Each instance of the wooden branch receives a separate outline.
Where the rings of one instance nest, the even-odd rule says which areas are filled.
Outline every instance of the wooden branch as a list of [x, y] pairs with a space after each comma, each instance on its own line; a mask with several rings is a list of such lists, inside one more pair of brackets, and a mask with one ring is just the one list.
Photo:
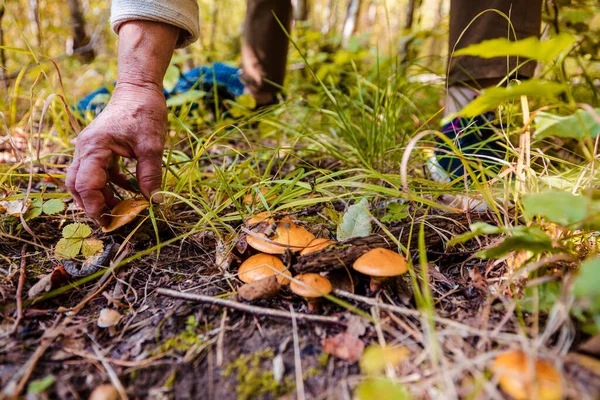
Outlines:
[[[383, 232], [363, 237], [359, 237], [336, 243], [329, 246], [322, 250], [304, 256], [300, 256], [292, 267], [297, 273], [314, 272], [324, 272], [345, 267], [351, 267], [355, 260], [368, 251], [374, 248], [380, 247], [393, 250], [398, 250], [396, 244]], [[466, 214], [446, 214], [443, 219], [432, 220], [430, 225], [425, 225], [425, 242], [427, 246], [427, 251], [431, 253], [440, 252], [444, 249], [444, 240], [437, 231], [441, 231], [448, 235], [454, 236], [465, 232], [468, 226], [472, 222], [490, 219], [485, 215], [472, 216], [473, 221], [468, 221]], [[404, 244], [408, 242], [411, 225], [407, 224], [389, 229], [396, 238], [400, 236], [400, 242]], [[416, 247], [418, 236], [419, 226], [417, 225], [413, 228], [412, 247]], [[434, 216], [424, 218], [436, 218]]]
[[[156, 294], [183, 300], [220, 306], [229, 308], [257, 315], [263, 315], [275, 318], [292, 319], [292, 314], [285, 311], [260, 307], [233, 301], [197, 294], [183, 292], [162, 288], [158, 288]], [[300, 320], [333, 324], [345, 326], [345, 323], [336, 317], [306, 314], [294, 313], [293, 317]]]

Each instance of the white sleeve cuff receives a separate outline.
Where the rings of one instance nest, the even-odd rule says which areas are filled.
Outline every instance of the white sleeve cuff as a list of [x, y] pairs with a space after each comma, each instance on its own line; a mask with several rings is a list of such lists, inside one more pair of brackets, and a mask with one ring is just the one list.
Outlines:
[[114, 32], [118, 34], [120, 26], [124, 22], [132, 20], [147, 20], [165, 23], [179, 27], [182, 31], [177, 43], [178, 48], [187, 46], [198, 39], [199, 35], [199, 24], [198, 5], [196, 0], [171, 0], [167, 1], [155, 0], [113, 0], [111, 7], [111, 14], [110, 23]]

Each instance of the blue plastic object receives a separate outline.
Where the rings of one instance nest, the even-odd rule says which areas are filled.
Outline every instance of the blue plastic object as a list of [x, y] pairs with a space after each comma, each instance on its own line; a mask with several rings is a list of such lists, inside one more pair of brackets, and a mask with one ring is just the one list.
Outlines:
[[[203, 66], [195, 68], [182, 75], [174, 87], [170, 92], [164, 89], [164, 94], [167, 99], [172, 95], [184, 93], [193, 89], [198, 89], [206, 91], [209, 97], [213, 95], [215, 83], [219, 92], [219, 96], [223, 96], [234, 99], [242, 95], [244, 90], [244, 85], [239, 78], [240, 72], [238, 68], [222, 63], [217, 62], [209, 66]], [[74, 111], [83, 114], [87, 112], [97, 115], [103, 110], [107, 103], [111, 92], [108, 87], [103, 87], [90, 93], [80, 100], [74, 108]]]

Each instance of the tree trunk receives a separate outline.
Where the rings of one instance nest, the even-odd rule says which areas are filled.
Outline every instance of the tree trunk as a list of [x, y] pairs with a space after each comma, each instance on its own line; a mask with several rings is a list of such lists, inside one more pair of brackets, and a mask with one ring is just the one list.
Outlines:
[[[432, 37], [432, 42], [430, 48], [430, 59], [435, 60], [440, 56], [442, 46], [446, 44], [441, 42], [438, 38]], [[444, 0], [438, 0], [437, 8], [437, 12], [435, 16], [434, 26], [437, 27], [433, 29], [436, 29], [440, 26], [443, 18], [443, 12]]]
[[0, 89], [3, 89], [3, 93], [9, 84], [6, 80], [7, 75], [6, 70], [6, 61], [4, 47], [3, 49], [4, 43], [4, 32], [2, 24], [3, 18], [5, 14], [5, 8], [4, 4], [0, 4]]
[[325, 35], [329, 33], [331, 29], [332, 23], [332, 16], [334, 12], [335, 2], [335, 0], [328, 0], [323, 12], [323, 20], [324, 18], [323, 25], [321, 31], [322, 34]]
[[294, 5], [294, 20], [299, 21], [304, 21], [308, 20], [310, 12], [310, 1], [308, 0], [295, 0]]
[[348, 44], [350, 38], [356, 31], [358, 23], [359, 16], [361, 5], [361, 0], [350, 0], [347, 11], [343, 29], [342, 33], [343, 41], [343, 45], [345, 48]]
[[37, 42], [36, 45], [40, 49], [42, 45], [41, 29], [40, 27], [39, 10], [39, 4], [38, 0], [29, 0], [28, 16], [32, 29], [35, 38]]
[[72, 54], [76, 54], [84, 62], [90, 62], [95, 58], [95, 53], [90, 43], [90, 39], [86, 33], [86, 23], [81, 8], [80, 0], [67, 0], [68, 5], [71, 16], [71, 20], [73, 32], [73, 39], [69, 51]]
[[[405, 25], [405, 31], [410, 32], [415, 24], [416, 17], [417, 13], [420, 8], [422, 4], [422, 0], [409, 0], [407, 8], [407, 17]], [[404, 42], [401, 51], [401, 58], [405, 60], [413, 58], [411, 53], [413, 40], [414, 39], [410, 38]]]
[[[358, 237], [330, 245], [322, 250], [299, 257], [292, 266], [297, 273], [314, 272], [325, 272], [342, 268], [350, 268], [356, 259], [368, 251], [375, 248], [385, 248], [397, 251], [397, 245], [388, 237], [381, 233], [362, 237]], [[491, 218], [485, 214], [472, 214], [469, 219], [466, 214], [447, 214], [444, 219], [435, 219], [435, 216], [429, 216], [431, 224], [425, 226], [425, 242], [427, 246], [427, 253], [433, 258], [437, 258], [440, 264], [451, 265], [472, 255], [471, 251], [465, 251], [446, 252], [444, 248], [445, 244], [443, 237], [438, 232], [448, 232], [450, 236], [456, 236], [467, 231], [470, 223], [477, 222], [492, 222]], [[401, 234], [400, 243], [408, 243], [410, 232], [409, 224], [403, 224], [399, 226], [388, 228], [397, 239]], [[412, 233], [411, 243], [418, 243], [419, 230], [416, 226]]]

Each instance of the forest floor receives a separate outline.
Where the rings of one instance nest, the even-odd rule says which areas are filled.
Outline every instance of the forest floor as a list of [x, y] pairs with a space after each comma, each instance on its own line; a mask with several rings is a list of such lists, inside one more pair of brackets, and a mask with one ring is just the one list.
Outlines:
[[[37, 135], [12, 136], [23, 141], [20, 155], [6, 148], [2, 179], [3, 201], [22, 208], [0, 214], [0, 380], [5, 398], [27, 394], [28, 398], [87, 398], [98, 385], [109, 383], [124, 397], [164, 399], [337, 398], [444, 398], [507, 398], [491, 368], [496, 357], [508, 349], [521, 349], [530, 356], [551, 361], [559, 371], [566, 398], [591, 399], [600, 397], [600, 372], [587, 350], [578, 350], [590, 338], [570, 316], [562, 292], [550, 293], [558, 306], [544, 305], [545, 295], [527, 291], [536, 283], [567, 281], [581, 258], [549, 253], [536, 258], [522, 249], [488, 261], [477, 256], [477, 252], [502, 243], [500, 231], [448, 247], [448, 242], [481, 221], [507, 227], [522, 220], [516, 206], [505, 199], [485, 212], [463, 211], [440, 201], [440, 193], [463, 194], [461, 186], [446, 187], [429, 180], [423, 173], [424, 159], [417, 154], [405, 170], [399, 167], [408, 139], [420, 129], [439, 122], [431, 120], [437, 109], [424, 86], [402, 79], [402, 93], [423, 107], [420, 112], [390, 96], [384, 106], [375, 89], [359, 105], [356, 93], [340, 94], [334, 108], [323, 90], [308, 91], [266, 111], [252, 112], [241, 106], [238, 120], [173, 109], [170, 150], [165, 158], [165, 202], [143, 211], [137, 220], [113, 232], [104, 234], [72, 201], [63, 184], [72, 148], [66, 114], [59, 102], [49, 109], [54, 121], [46, 126], [39, 119], [30, 130]], [[339, 243], [304, 257], [288, 251], [280, 257], [291, 273], [316, 272], [329, 276], [335, 290], [313, 311], [284, 284], [279, 294], [270, 300], [244, 301], [239, 296], [238, 266], [256, 252], [245, 240], [257, 228], [243, 221], [267, 208], [277, 222], [286, 217], [321, 238], [339, 239]], [[384, 282], [379, 290], [371, 291], [368, 278], [351, 269], [353, 261], [374, 246], [392, 249], [407, 255], [410, 273]], [[75, 277], [58, 251], [60, 240], [77, 241], [76, 265], [86, 261], [80, 250], [93, 242], [105, 249], [114, 244], [121, 246], [100, 269]], [[345, 215], [366, 196], [368, 232], [358, 235], [339, 234]], [[118, 311], [116, 325], [104, 329], [97, 325], [103, 309]], [[72, 224], [86, 233], [68, 236], [66, 227]], [[245, 196], [254, 194], [254, 201], [243, 201]], [[530, 275], [544, 266], [544, 274]], [[259, 224], [264, 233], [273, 227]]]

